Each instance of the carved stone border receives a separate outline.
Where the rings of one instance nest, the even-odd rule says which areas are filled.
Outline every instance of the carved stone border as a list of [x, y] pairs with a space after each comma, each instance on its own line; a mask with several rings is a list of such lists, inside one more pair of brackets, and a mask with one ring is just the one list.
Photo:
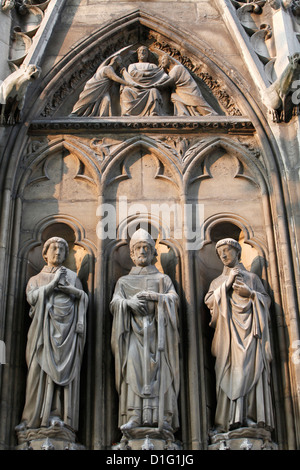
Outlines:
[[74, 131], [78, 133], [97, 130], [113, 132], [145, 130], [170, 131], [207, 131], [211, 132], [216, 131], [225, 133], [250, 134], [255, 134], [255, 128], [253, 124], [249, 119], [242, 117], [223, 117], [177, 118], [162, 117], [134, 118], [123, 117], [111, 118], [77, 118], [53, 119], [49, 120], [45, 119], [33, 120], [28, 131], [32, 134], [52, 131], [59, 132], [69, 131], [70, 132]]

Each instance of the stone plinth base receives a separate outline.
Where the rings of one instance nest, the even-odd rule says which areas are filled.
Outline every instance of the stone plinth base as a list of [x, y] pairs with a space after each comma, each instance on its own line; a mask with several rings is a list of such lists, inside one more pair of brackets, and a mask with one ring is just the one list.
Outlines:
[[120, 443], [114, 446], [113, 445], [113, 450], [180, 450], [181, 448], [180, 443], [176, 442], [173, 434], [171, 431], [163, 429], [147, 427], [137, 427], [124, 432]]
[[76, 442], [76, 435], [73, 431], [65, 427], [52, 426], [48, 428], [28, 429], [17, 432], [18, 440], [18, 445], [15, 450], [85, 450], [84, 446]]
[[216, 433], [209, 438], [211, 443], [208, 448], [210, 450], [278, 450], [278, 446], [272, 440], [271, 436], [271, 432], [265, 429], [261, 428], [242, 428], [223, 433]]

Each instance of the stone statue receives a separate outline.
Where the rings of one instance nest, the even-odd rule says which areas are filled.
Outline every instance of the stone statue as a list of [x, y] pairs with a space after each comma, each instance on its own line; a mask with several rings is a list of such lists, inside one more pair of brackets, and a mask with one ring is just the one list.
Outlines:
[[173, 58], [166, 54], [164, 54], [160, 61], [161, 66], [169, 76], [169, 79], [157, 87], [160, 89], [170, 87], [174, 89], [171, 95], [171, 100], [174, 106], [174, 116], [218, 115], [216, 113], [203, 97], [199, 88], [196, 82], [192, 77], [187, 69]]
[[[122, 60], [121, 53], [119, 53], [112, 56], [101, 64], [94, 75], [86, 84], [83, 91], [81, 93], [78, 100], [73, 108], [71, 116], [111, 116], [114, 114], [112, 108], [112, 92], [114, 84], [118, 84], [130, 86], [130, 83], [119, 76], [117, 72], [124, 67]], [[117, 92], [119, 95], [119, 90]]]
[[21, 422], [16, 428], [17, 433], [28, 430], [51, 427], [67, 427], [75, 432], [78, 428], [80, 371], [86, 335], [86, 314], [88, 302], [87, 294], [83, 290], [80, 280], [74, 272], [62, 266], [68, 254], [68, 243], [63, 239], [56, 236], [46, 241], [43, 248], [43, 256], [47, 264], [39, 274], [30, 278], [26, 290], [27, 300], [30, 305], [30, 315], [32, 321], [28, 334], [26, 353], [26, 358], [28, 369], [26, 392], [26, 399]]
[[22, 64], [19, 69], [18, 69], [6, 78], [0, 85], [0, 125], [13, 125], [19, 122], [20, 118], [20, 113], [24, 105], [26, 91], [31, 82], [35, 80], [40, 76], [41, 69], [33, 64], [27, 65]]
[[300, 77], [300, 53], [296, 53], [288, 58], [289, 62], [281, 75], [265, 92], [263, 99], [264, 104], [268, 107], [273, 117], [273, 122], [287, 121], [291, 113], [289, 109], [296, 106], [299, 107], [299, 104], [295, 103], [291, 103], [292, 99], [288, 100], [294, 91], [293, 87]]
[[128, 70], [123, 70], [123, 76], [125, 80], [135, 84], [134, 88], [126, 86], [121, 88], [120, 102], [121, 106], [121, 114], [124, 116], [154, 116], [163, 115], [163, 100], [161, 95], [156, 86], [159, 82], [166, 81], [168, 77], [163, 70], [150, 61], [151, 54], [148, 48], [144, 46], [142, 46], [137, 49], [138, 61], [139, 62], [128, 65]]
[[271, 392], [270, 387], [270, 363], [272, 359], [270, 346], [269, 327], [268, 328], [270, 299], [266, 293], [262, 283], [257, 275], [246, 270], [240, 261], [241, 247], [235, 240], [228, 238], [219, 241], [216, 245], [216, 251], [224, 265], [223, 273], [212, 282], [205, 298], [205, 304], [209, 307], [211, 315], [211, 325], [215, 330], [212, 346], [212, 353], [216, 358], [215, 366], [217, 403], [215, 418], [215, 433], [220, 433], [243, 427], [252, 428], [263, 428], [271, 431], [274, 427]]
[[115, 361], [116, 386], [119, 396], [119, 426], [124, 436], [151, 438], [151, 428], [162, 435], [172, 435], [179, 426], [177, 399], [179, 391], [179, 345], [177, 312], [178, 304], [178, 296], [169, 277], [161, 273], [151, 263], [156, 253], [154, 241], [146, 230], [140, 229], [132, 237], [130, 243], [130, 252], [135, 265], [131, 270], [129, 274], [120, 278], [117, 283], [110, 307], [113, 315], [113, 322], [111, 343]]

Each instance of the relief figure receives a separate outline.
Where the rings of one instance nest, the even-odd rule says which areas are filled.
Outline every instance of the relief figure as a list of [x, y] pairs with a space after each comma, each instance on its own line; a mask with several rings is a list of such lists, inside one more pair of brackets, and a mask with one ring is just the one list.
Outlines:
[[163, 105], [163, 100], [160, 92], [156, 87], [158, 83], [162, 82], [168, 78], [167, 74], [159, 67], [150, 61], [151, 54], [149, 50], [146, 46], [142, 46], [137, 50], [138, 62], [129, 65], [127, 70], [122, 71], [124, 79], [134, 83], [134, 87], [125, 86], [121, 88], [120, 102], [121, 106], [121, 114], [124, 116], [158, 116], [164, 114]]
[[112, 90], [114, 83], [129, 86], [129, 83], [120, 77], [117, 72], [124, 67], [122, 61], [122, 56], [118, 54], [103, 62], [99, 67], [94, 75], [86, 84], [80, 95], [78, 100], [73, 108], [71, 116], [97, 116], [101, 117], [113, 115], [112, 96]]
[[188, 116], [211, 115], [217, 115], [217, 114], [204, 98], [196, 82], [185, 67], [166, 54], [165, 53], [162, 57], [160, 62], [162, 67], [168, 75], [169, 79], [161, 85], [159, 85], [159, 88], [164, 88], [169, 87], [173, 88], [173, 92], [171, 94], [171, 100], [174, 106], [174, 116]]

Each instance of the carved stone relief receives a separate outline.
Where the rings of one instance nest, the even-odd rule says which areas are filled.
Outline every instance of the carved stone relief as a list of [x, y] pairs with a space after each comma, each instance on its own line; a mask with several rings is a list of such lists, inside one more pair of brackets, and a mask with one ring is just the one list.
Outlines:
[[[157, 96], [153, 99], [161, 108], [157, 114], [172, 116], [177, 113], [171, 98], [172, 93], [176, 103], [181, 103], [181, 110], [186, 116], [195, 115], [220, 115], [241, 116], [242, 114], [237, 105], [221, 83], [208, 72], [207, 67], [199, 63], [194, 65], [188, 57], [182, 55], [176, 48], [165, 42], [153, 32], [144, 31], [145, 43], [150, 44], [147, 48], [151, 58], [147, 66], [152, 68], [152, 75], [157, 69], [161, 75], [161, 83], [157, 83], [160, 90], [152, 86], [148, 71], [148, 84], [135, 83], [128, 73], [129, 66], [132, 74], [133, 64], [139, 63], [137, 57], [137, 46], [130, 46], [129, 40], [134, 38], [133, 33], [123, 41], [122, 47], [108, 45], [94, 57], [90, 56], [84, 59], [84, 67], [78, 67], [69, 79], [65, 78], [59, 89], [55, 92], [42, 112], [41, 117], [49, 117], [55, 115], [60, 115], [59, 110], [64, 101], [64, 109], [70, 109], [69, 114], [74, 117], [100, 116], [127, 115], [134, 117], [139, 117], [151, 115], [152, 111], [146, 110], [142, 103], [142, 94], [145, 104], [151, 93]], [[171, 80], [167, 73], [163, 74], [160, 61], [166, 54], [170, 56], [169, 61], [172, 66], [174, 76]], [[185, 97], [178, 98], [178, 90], [182, 91], [183, 73], [189, 82], [184, 91]], [[197, 97], [198, 105], [191, 106], [186, 104], [192, 95]], [[139, 98], [133, 98], [132, 91], [136, 88], [139, 92]], [[77, 102], [71, 99], [76, 89], [77, 93]], [[79, 93], [78, 84], [82, 84], [82, 88]], [[96, 101], [97, 89], [100, 96]], [[187, 111], [187, 105], [193, 112]], [[134, 103], [134, 107], [128, 104], [129, 102]], [[89, 74], [89, 80], [84, 80]], [[147, 87], [142, 92], [142, 86]], [[131, 97], [128, 101], [128, 92]], [[199, 110], [194, 110], [198, 106]], [[177, 85], [177, 94], [175, 90]]]
[[[126, 48], [115, 54], [102, 63], [97, 70], [95, 75], [87, 82], [74, 107], [71, 116], [91, 116], [100, 117], [117, 115], [119, 107], [121, 116], [154, 116], [173, 115], [178, 116], [217, 115], [216, 111], [211, 107], [203, 97], [197, 84], [187, 69], [177, 61], [166, 54], [162, 55], [160, 51], [153, 52], [145, 46], [141, 46], [135, 51], [130, 51]], [[113, 98], [117, 93], [120, 97], [119, 101], [113, 107]], [[121, 85], [120, 89], [116, 88], [116, 84]], [[167, 96], [163, 97], [163, 90]], [[116, 74], [121, 71], [121, 75]]]
[[32, 44], [33, 39], [37, 32], [41, 24], [44, 17], [44, 13], [49, 5], [50, 0], [35, 0], [28, 2], [24, 0], [16, 0], [11, 8], [12, 8], [12, 39], [9, 58], [8, 59], [13, 69], [14, 66], [19, 67], [24, 61]]
[[271, 37], [272, 39], [272, 25], [268, 24], [261, 20], [258, 20], [259, 16], [261, 15], [266, 4], [266, 0], [244, 1], [245, 2], [232, 0], [233, 5], [237, 8], [237, 16], [240, 22], [249, 36], [253, 48], [257, 55], [264, 65], [267, 73], [275, 59]]

